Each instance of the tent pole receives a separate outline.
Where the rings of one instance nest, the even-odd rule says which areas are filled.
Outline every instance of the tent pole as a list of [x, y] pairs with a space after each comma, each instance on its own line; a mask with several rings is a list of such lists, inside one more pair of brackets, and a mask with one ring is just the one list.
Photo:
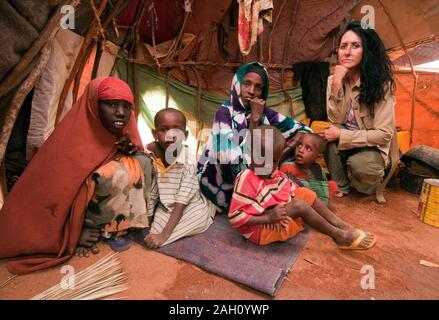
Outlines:
[[408, 58], [414, 80], [412, 96], [411, 121], [410, 128], [410, 144], [412, 144], [413, 140], [414, 122], [416, 94], [417, 87], [418, 81], [418, 76], [414, 67], [413, 61], [409, 54], [407, 49], [405, 45], [404, 44], [403, 39], [390, 14], [390, 13], [384, 4], [382, 0], [378, 0], [380, 3], [382, 7], [384, 12], [388, 18], [400, 42], [405, 54]]
[[[282, 63], [285, 64], [285, 61], [288, 50], [289, 43], [288, 40], [291, 34], [295, 27], [297, 14], [299, 5], [300, 4], [300, 0], [296, 0], [295, 6], [294, 9], [292, 16], [293, 16], [293, 20], [291, 25], [285, 38], [285, 44], [283, 52]], [[290, 112], [291, 117], [294, 118], [295, 116], [292, 100], [287, 91], [285, 87], [285, 68], [281, 68], [281, 85], [285, 98], [284, 102], [288, 102], [289, 106]]]
[[263, 40], [261, 35], [257, 37], [258, 47], [257, 53], [258, 57], [258, 61], [262, 62], [264, 57], [263, 56]]
[[[192, 11], [188, 11], [190, 12], [185, 12], [184, 20], [178, 35], [173, 41], [167, 55], [162, 59], [162, 63], [164, 62], [173, 61], [176, 56], [180, 53], [182, 39], [187, 26], [188, 22], [192, 15]], [[191, 0], [191, 7], [192, 9], [195, 0]], [[159, 67], [161, 67], [157, 59], [156, 60], [156, 61]], [[155, 47], [155, 42], [154, 45]]]
[[[57, 126], [60, 120], [64, 105], [70, 86], [74, 79], [83, 61], [87, 59], [87, 54], [90, 45], [91, 45], [98, 30], [98, 24], [96, 20], [93, 20], [90, 24], [90, 30], [86, 35], [84, 39], [81, 47], [78, 54], [75, 62], [68, 78], [65, 83], [59, 99], [58, 107], [55, 122], [55, 127]], [[108, 0], [103, 0], [100, 5], [98, 11], [98, 16], [100, 16], [108, 2]]]
[[75, 103], [77, 99], [82, 75], [86, 64], [95, 46], [94, 42], [92, 42], [89, 46], [86, 52], [84, 57], [81, 62], [79, 69], [76, 75], [75, 74], [73, 93], [73, 103]]
[[[130, 54], [137, 58], [138, 54], [138, 50], [142, 44], [141, 45], [141, 41], [139, 32], [140, 24], [144, 15], [148, 2], [145, 0], [141, 0], [140, 6], [136, 15], [134, 26], [134, 45], [133, 50]], [[140, 112], [139, 96], [138, 75], [138, 64], [132, 64], [133, 70], [133, 79], [134, 101], [134, 107], [136, 118], [137, 119]]]
[[47, 42], [41, 51], [39, 59], [36, 66], [32, 70], [24, 81], [20, 85], [13, 98], [10, 104], [5, 118], [3, 127], [1, 131], [0, 138], [0, 163], [4, 160], [5, 156], [6, 149], [8, 144], [12, 129], [15, 123], [17, 116], [26, 97], [32, 89], [35, 86], [49, 59], [51, 50], [51, 42]]
[[[110, 12], [109, 16], [105, 19], [103, 25], [103, 29], [105, 30], [110, 23], [113, 22], [115, 32], [118, 38], [119, 34], [116, 26], [114, 20], [113, 20], [115, 16], [122, 12], [126, 7], [129, 3], [129, 1], [119, 0], [118, 0], [114, 7], [114, 9]], [[113, 76], [116, 70], [117, 65], [119, 58], [116, 54], [116, 57], [115, 62], [111, 70], [110, 75], [111, 76]], [[105, 43], [102, 45], [105, 46]]]
[[80, 0], [65, 0], [56, 8], [52, 16], [46, 24], [44, 28], [41, 32], [38, 38], [34, 41], [30, 47], [15, 66], [1, 82], [0, 85], [0, 98], [7, 93], [26, 77], [32, 68], [34, 59], [46, 43], [51, 41], [60, 27], [59, 21], [63, 15], [59, 12], [63, 5], [69, 4], [75, 7], [79, 4]]
[[[160, 66], [164, 68], [169, 68], [177, 66], [190, 66], [194, 65], [199, 66], [217, 66], [235, 68], [241, 66], [244, 62], [227, 62], [223, 63], [221, 62], [199, 61], [195, 61], [189, 60], [191, 61], [176, 61], [167, 63]], [[264, 67], [271, 69], [277, 69], [290, 68], [292, 65], [267, 63], [263, 63]], [[143, 60], [139, 60], [127, 58], [120, 56], [119, 58], [125, 59], [128, 63], [135, 63], [150, 66], [154, 66], [157, 64], [147, 62]]]
[[102, 40], [98, 40], [98, 42], [96, 48], [96, 53], [95, 60], [93, 66], [92, 74], [91, 78], [92, 80], [96, 78], [99, 67], [100, 62], [103, 51], [103, 44]]
[[165, 86], [165, 93], [166, 97], [165, 104], [165, 108], [169, 108], [169, 83], [170, 71], [168, 71], [166, 75]]
[[198, 136], [199, 130], [201, 130], [201, 107], [202, 97], [201, 84], [200, 77], [198, 71], [195, 66], [191, 66], [194, 71], [196, 77], [197, 85], [197, 95], [196, 112], [197, 122], [196, 133], [197, 138]]

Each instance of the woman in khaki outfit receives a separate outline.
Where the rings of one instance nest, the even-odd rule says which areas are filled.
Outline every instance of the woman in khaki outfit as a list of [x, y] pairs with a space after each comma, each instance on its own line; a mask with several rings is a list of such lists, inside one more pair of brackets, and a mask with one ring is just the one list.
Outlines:
[[335, 69], [334, 74], [329, 77], [327, 91], [327, 108], [328, 118], [333, 124], [321, 134], [328, 143], [328, 151], [326, 157], [327, 164], [332, 177], [337, 183], [339, 187], [339, 197], [349, 193], [351, 185], [359, 192], [370, 195], [377, 192], [377, 186], [381, 183], [386, 168], [390, 162], [389, 156], [392, 139], [395, 135], [394, 112], [395, 99], [393, 95], [394, 87], [393, 68], [382, 41], [373, 29], [363, 29], [360, 23], [352, 22], [346, 28], [341, 38], [338, 53], [339, 64]]

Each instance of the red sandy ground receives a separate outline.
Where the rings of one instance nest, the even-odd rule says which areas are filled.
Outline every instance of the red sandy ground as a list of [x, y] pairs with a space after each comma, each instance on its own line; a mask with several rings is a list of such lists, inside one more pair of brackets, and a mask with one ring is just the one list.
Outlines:
[[[339, 216], [361, 228], [374, 232], [378, 237], [378, 244], [369, 251], [356, 252], [339, 250], [330, 239], [313, 231], [310, 238], [291, 271], [279, 290], [275, 299], [439, 299], [439, 269], [420, 265], [420, 260], [425, 260], [439, 264], [439, 229], [422, 223], [416, 217], [418, 197], [398, 188], [387, 192], [388, 205], [375, 204], [373, 197], [366, 197], [353, 193], [347, 197], [334, 200], [332, 206]], [[128, 278], [129, 290], [111, 298], [121, 297], [132, 299], [273, 299], [268, 296], [204, 271], [193, 265], [143, 248], [134, 244], [130, 249], [119, 254]], [[64, 275], [57, 268], [17, 277], [5, 287], [0, 289], [0, 299], [27, 299], [58, 283]], [[69, 263], [77, 270], [81, 270], [102, 258], [111, 251], [107, 245], [100, 244], [101, 254], [88, 258], [72, 258]], [[374, 290], [362, 290], [360, 284], [362, 275], [360, 271], [363, 265], [374, 266], [376, 277]], [[5, 260], [0, 262], [0, 284], [10, 276], [5, 267]]]

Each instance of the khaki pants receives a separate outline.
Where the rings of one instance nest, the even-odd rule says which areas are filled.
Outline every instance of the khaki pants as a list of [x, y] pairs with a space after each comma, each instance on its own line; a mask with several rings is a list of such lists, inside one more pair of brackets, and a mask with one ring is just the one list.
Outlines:
[[364, 148], [358, 148], [347, 150], [338, 150], [338, 142], [333, 142], [328, 144], [327, 154], [325, 156], [325, 160], [329, 170], [332, 179], [336, 181], [341, 192], [348, 192], [351, 186], [361, 193], [371, 195], [375, 193], [377, 185], [381, 183], [385, 170], [385, 164], [382, 156], [379, 150], [370, 147]]

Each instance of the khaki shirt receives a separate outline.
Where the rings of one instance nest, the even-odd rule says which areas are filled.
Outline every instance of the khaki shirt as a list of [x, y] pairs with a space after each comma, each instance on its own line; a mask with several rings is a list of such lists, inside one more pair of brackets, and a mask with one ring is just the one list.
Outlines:
[[332, 88], [333, 76], [328, 77], [327, 94], [327, 112], [329, 121], [336, 125], [344, 125], [347, 120], [347, 113], [351, 103], [351, 100], [359, 130], [355, 130], [341, 129], [341, 132], [338, 146], [339, 150], [345, 150], [363, 147], [375, 147], [380, 151], [387, 166], [389, 152], [392, 139], [395, 134], [394, 110], [395, 100], [390, 90], [387, 91], [384, 99], [375, 105], [374, 110], [374, 116], [371, 115], [367, 107], [359, 104], [360, 86], [360, 79], [351, 89], [348, 83], [345, 81], [337, 96], [333, 94], [331, 88]]

